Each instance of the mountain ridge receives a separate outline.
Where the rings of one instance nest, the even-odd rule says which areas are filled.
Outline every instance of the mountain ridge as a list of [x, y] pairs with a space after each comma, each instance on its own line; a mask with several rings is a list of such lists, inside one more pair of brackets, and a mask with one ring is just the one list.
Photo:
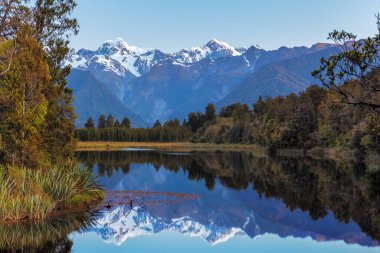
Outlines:
[[[81, 49], [67, 57], [64, 65], [71, 65], [73, 69], [88, 71], [104, 86], [100, 89], [106, 88], [119, 103], [149, 124], [159, 120], [163, 122], [173, 118], [185, 119], [189, 112], [203, 110], [206, 105], [211, 102], [216, 104], [218, 108], [234, 102], [242, 102], [252, 105], [259, 96], [269, 96], [286, 95], [293, 92], [297, 93], [315, 83], [309, 74], [319, 63], [319, 59], [312, 56], [326, 57], [338, 51], [338, 47], [332, 44], [318, 43], [310, 47], [296, 47], [292, 48], [282, 47], [276, 50], [267, 51], [257, 46], [252, 46], [248, 48], [235, 48], [224, 42], [213, 39], [204, 45], [180, 50], [174, 53], [166, 53], [156, 49], [144, 49], [134, 46], [130, 46], [125, 40], [119, 39], [106, 41], [96, 50]], [[97, 114], [93, 111], [88, 113], [79, 112], [77, 125], [81, 125], [88, 116]], [[69, 78], [70, 86], [78, 96], [77, 100], [88, 99], [75, 92], [76, 85], [72, 84], [73, 78]], [[81, 109], [76, 107], [77, 111]]]

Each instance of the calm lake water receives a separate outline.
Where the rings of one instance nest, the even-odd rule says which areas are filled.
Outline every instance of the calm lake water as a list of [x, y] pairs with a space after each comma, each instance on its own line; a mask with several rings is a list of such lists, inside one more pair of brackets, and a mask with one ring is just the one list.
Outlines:
[[[0, 249], [21, 249], [37, 252], [204, 252], [353, 252], [380, 252], [380, 173], [371, 174], [361, 165], [290, 158], [260, 158], [249, 153], [223, 152], [174, 153], [149, 150], [124, 150], [108, 152], [79, 152], [76, 157], [86, 167], [99, 176], [98, 180], [109, 192], [105, 203], [98, 212], [64, 217], [35, 224], [21, 224], [9, 226], [0, 226]], [[103, 207], [109, 203], [109, 208]]]

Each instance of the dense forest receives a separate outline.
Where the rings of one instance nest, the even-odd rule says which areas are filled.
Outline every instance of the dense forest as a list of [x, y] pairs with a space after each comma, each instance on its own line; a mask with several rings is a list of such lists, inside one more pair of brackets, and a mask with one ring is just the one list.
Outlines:
[[355, 107], [339, 103], [332, 103], [334, 97], [326, 89], [316, 86], [312, 86], [300, 95], [292, 94], [286, 97], [269, 97], [265, 99], [260, 98], [253, 106], [253, 110], [249, 110], [249, 105], [237, 103], [221, 108], [217, 115], [213, 105], [209, 104], [204, 112], [190, 113], [187, 119], [181, 125], [178, 119], [167, 121], [163, 125], [158, 121], [150, 128], [131, 128], [129, 124], [120, 124], [118, 120], [114, 122], [111, 114], [106, 119], [104, 115], [99, 116], [97, 128], [90, 117], [84, 129], [77, 129], [76, 134], [81, 141], [146, 141], [161, 142], [184, 141], [218, 143], [233, 143], [256, 144], [264, 146], [274, 146], [280, 148], [311, 148], [317, 146], [326, 147], [349, 146], [374, 150], [380, 148], [380, 140], [378, 134], [380, 127], [379, 114], [369, 108]]
[[181, 123], [178, 119], [167, 121], [163, 125], [158, 121], [150, 128], [131, 128], [131, 121], [126, 116], [121, 122], [117, 119], [114, 121], [113, 115], [108, 115], [106, 119], [105, 115], [104, 115], [100, 115], [96, 126], [94, 120], [90, 117], [85, 124], [85, 128], [76, 130], [76, 137], [82, 141], [113, 141], [136, 142], [171, 142], [188, 141], [192, 134], [186, 122]]
[[91, 117], [83, 129], [76, 130], [76, 137], [82, 141], [133, 141], [170, 142], [183, 141], [217, 143], [234, 143], [253, 144], [274, 148], [291, 148], [310, 149], [314, 147], [347, 147], [364, 151], [380, 151], [380, 117], [378, 112], [370, 107], [362, 106], [354, 106], [338, 102], [336, 94], [322, 87], [312, 86], [300, 94], [291, 94], [285, 97], [269, 97], [265, 99], [259, 98], [251, 110], [248, 105], [237, 103], [221, 108], [217, 115], [214, 105], [209, 103], [204, 112], [189, 113], [188, 118], [181, 123], [178, 119], [167, 121], [163, 125], [158, 121], [150, 128], [133, 128], [123, 122], [129, 122], [126, 117], [120, 124], [117, 119], [114, 123], [112, 115], [99, 117], [97, 126]]
[[61, 63], [69, 51], [69, 43], [68, 36], [78, 32], [77, 20], [69, 17], [76, 5], [74, 1], [31, 1], [11, 0], [9, 1], [1, 1], [0, 8], [1, 23], [0, 28], [0, 54], [1, 58], [0, 67], [1, 76], [0, 81], [0, 156], [4, 163], [8, 164], [35, 167], [39, 165], [65, 159], [71, 155], [75, 146], [74, 139], [74, 124], [75, 116], [71, 103], [71, 90], [66, 87], [66, 77], [69, 72], [69, 68], [62, 68]]
[[311, 74], [323, 84], [319, 86], [315, 85], [298, 94], [291, 94], [285, 97], [272, 97], [260, 98], [252, 105], [237, 103], [221, 108], [217, 114], [214, 104], [210, 104], [206, 107], [204, 112], [191, 112], [182, 123], [177, 119], [167, 121], [163, 125], [158, 121], [151, 128], [130, 128], [130, 125], [121, 124], [118, 120], [114, 122], [111, 114], [106, 120], [104, 115], [99, 116], [97, 128], [91, 117], [86, 124], [85, 128], [76, 130], [76, 137], [81, 141], [144, 141], [163, 142], [184, 141], [214, 143], [236, 143], [253, 144], [268, 147], [270, 152], [279, 149], [295, 148], [304, 150], [319, 147], [340, 147], [370, 152], [380, 152], [380, 71], [378, 67], [379, 59], [380, 35], [364, 40], [357, 40], [355, 35], [346, 32], [333, 31], [328, 37], [343, 48], [342, 52], [332, 56], [328, 59], [321, 59], [321, 66]]

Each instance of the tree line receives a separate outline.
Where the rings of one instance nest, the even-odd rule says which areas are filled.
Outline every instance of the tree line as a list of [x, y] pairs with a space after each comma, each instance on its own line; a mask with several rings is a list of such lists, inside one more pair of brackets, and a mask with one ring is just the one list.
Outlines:
[[253, 110], [249, 110], [247, 105], [238, 103], [222, 108], [218, 117], [213, 121], [207, 122], [198, 128], [191, 139], [196, 142], [225, 143], [238, 143], [253, 144], [269, 147], [273, 149], [284, 148], [310, 149], [316, 147], [347, 147], [355, 149], [380, 151], [380, 120], [379, 113], [369, 107], [356, 107], [341, 103], [334, 103], [337, 95], [321, 87], [312, 86], [299, 94], [291, 94], [285, 97], [269, 97], [265, 99], [260, 97], [257, 102], [253, 104]]
[[337, 94], [322, 87], [312, 86], [299, 94], [291, 94], [285, 97], [280, 96], [276, 97], [259, 98], [250, 109], [247, 104], [236, 103], [221, 108], [217, 115], [214, 105], [209, 103], [204, 112], [191, 112], [181, 126], [178, 119], [169, 121], [163, 125], [158, 121], [150, 128], [122, 128], [117, 122], [113, 123], [111, 114], [107, 119], [102, 114], [99, 118], [98, 128], [94, 129], [91, 117], [86, 124], [86, 128], [77, 130], [76, 134], [79, 140], [87, 141], [187, 141], [209, 143], [235, 143], [252, 144], [269, 147], [273, 149], [284, 148], [310, 149], [316, 147], [348, 147], [360, 150], [380, 150], [380, 120], [379, 113], [371, 107], [355, 106], [342, 103], [335, 103]]
[[[347, 147], [363, 151], [380, 151], [380, 117], [378, 112], [372, 108], [364, 106], [354, 106], [343, 103], [336, 103], [338, 95], [334, 92], [318, 86], [312, 86], [299, 94], [291, 94], [285, 97], [280, 96], [276, 97], [259, 98], [252, 106], [252, 110], [247, 104], [237, 103], [223, 107], [216, 113], [215, 106], [209, 103], [204, 112], [190, 112], [181, 125], [178, 119], [167, 121], [162, 125], [158, 120], [151, 128], [131, 128], [129, 124], [120, 124], [118, 120], [114, 122], [111, 114], [107, 118], [102, 114], [98, 120], [98, 125], [96, 129], [93, 120], [89, 118], [84, 128], [76, 131], [77, 138], [82, 141], [123, 141], [166, 142], [187, 141], [205, 143], [253, 144], [268, 147], [274, 150], [282, 148], [310, 149], [316, 147]], [[125, 119], [121, 122], [130, 122]]]
[[114, 120], [114, 118], [110, 113], [107, 117], [103, 114], [99, 116], [96, 126], [92, 117], [89, 117], [83, 128], [75, 131], [76, 138], [81, 141], [113, 141], [136, 142], [176, 142], [187, 141], [192, 134], [185, 121], [181, 124], [179, 120], [177, 119], [167, 121], [163, 124], [157, 120], [153, 126], [149, 128], [131, 128], [131, 122], [128, 117], [124, 117], [120, 122], [118, 119]]

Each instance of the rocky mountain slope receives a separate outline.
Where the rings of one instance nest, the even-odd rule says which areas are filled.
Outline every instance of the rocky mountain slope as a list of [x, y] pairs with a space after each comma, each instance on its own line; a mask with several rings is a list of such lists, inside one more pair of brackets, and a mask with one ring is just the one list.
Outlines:
[[73, 89], [73, 97], [74, 95], [73, 105], [76, 110], [77, 116], [78, 114], [77, 125], [82, 126], [84, 125], [88, 117], [92, 117], [96, 120], [99, 115], [103, 114], [107, 115], [111, 113], [116, 118], [122, 119], [125, 116], [129, 117], [135, 126], [145, 126], [147, 123], [141, 119], [141, 118], [126, 107], [111, 93], [107, 86], [97, 80], [90, 72], [76, 69], [72, 69], [68, 79], [69, 87]]

